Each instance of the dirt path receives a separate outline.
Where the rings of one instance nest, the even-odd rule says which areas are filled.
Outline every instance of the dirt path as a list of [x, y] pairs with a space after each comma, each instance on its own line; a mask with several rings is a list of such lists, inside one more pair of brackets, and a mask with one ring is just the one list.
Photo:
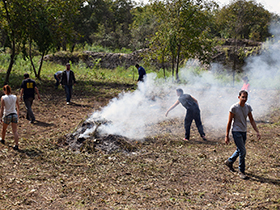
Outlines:
[[[162, 134], [151, 138], [147, 138], [145, 142], [137, 144], [137, 151], [127, 155], [121, 153], [113, 154], [105, 154], [99, 151], [92, 153], [74, 153], [66, 149], [57, 146], [57, 141], [64, 135], [69, 133], [93, 111], [102, 107], [109, 101], [110, 97], [99, 97], [95, 95], [82, 94], [74, 89], [73, 104], [66, 105], [63, 89], [56, 91], [50, 87], [46, 87], [42, 93], [42, 101], [34, 100], [33, 109], [37, 120], [36, 124], [29, 124], [25, 117], [24, 103], [19, 104], [21, 109], [19, 126], [20, 144], [20, 152], [12, 151], [13, 139], [10, 127], [6, 146], [0, 145], [0, 209], [164, 209], [280, 209], [280, 173], [279, 112], [275, 111], [271, 117], [273, 123], [257, 123], [262, 134], [262, 141], [256, 141], [255, 134], [249, 126], [247, 145], [247, 157], [246, 161], [249, 180], [241, 180], [236, 173], [231, 173], [224, 167], [223, 162], [235, 149], [234, 144], [224, 145], [220, 135], [215, 136], [209, 133], [209, 142], [204, 142], [198, 137], [196, 129], [193, 128], [191, 142], [185, 142], [181, 140], [182, 124], [181, 120], [171, 120], [159, 125], [159, 130], [162, 125]], [[170, 132], [165, 131], [170, 126]], [[237, 163], [233, 166], [237, 169]]]

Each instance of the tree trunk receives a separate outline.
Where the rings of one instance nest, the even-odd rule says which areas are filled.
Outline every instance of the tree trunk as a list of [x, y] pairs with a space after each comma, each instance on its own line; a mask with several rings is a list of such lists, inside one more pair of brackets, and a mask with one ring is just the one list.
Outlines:
[[237, 40], [235, 35], [234, 44], [234, 52], [233, 67], [233, 85], [234, 87], [235, 79], [236, 65], [236, 59], [237, 53], [236, 52], [237, 44]]
[[5, 82], [4, 80], [4, 85], [8, 84], [9, 80], [9, 77], [14, 63], [15, 55], [15, 43], [13, 39], [12, 43], [12, 47], [11, 49], [12, 51], [10, 57], [10, 63], [6, 73]]
[[165, 79], [166, 77], [165, 72], [164, 59], [164, 53], [162, 54], [162, 58], [161, 65], [163, 70], [164, 76]]
[[11, 26], [11, 21], [9, 12], [7, 6], [7, 1], [3, 1], [5, 0], [2, 1], [4, 6], [7, 17], [7, 20], [9, 25], [11, 29], [11, 35], [10, 39], [12, 40], [11, 43], [12, 47], [11, 45], [11, 49], [10, 62], [8, 69], [6, 73], [6, 75], [5, 79], [4, 84], [8, 84], [9, 80], [9, 77], [14, 63], [15, 55], [16, 57], [15, 47], [16, 43], [15, 42], [15, 33], [12, 27]]
[[40, 80], [41, 80], [40, 75], [42, 67], [43, 62], [43, 58], [45, 54], [46, 53], [42, 53], [40, 61], [40, 63], [38, 71], [38, 77], [36, 77]]
[[32, 54], [31, 45], [31, 40], [29, 43], [29, 57], [31, 64], [32, 67], [36, 78], [38, 77], [36, 69], [33, 62]]
[[176, 82], [177, 82], [181, 81], [179, 79], [179, 69], [180, 55], [181, 45], [178, 45], [177, 58], [176, 73]]
[[174, 77], [175, 63], [175, 58], [176, 57], [172, 56], [172, 81]]

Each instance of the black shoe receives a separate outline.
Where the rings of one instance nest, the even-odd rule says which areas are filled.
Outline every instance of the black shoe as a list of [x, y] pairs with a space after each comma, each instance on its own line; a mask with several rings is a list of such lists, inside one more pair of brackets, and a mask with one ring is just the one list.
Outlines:
[[18, 151], [19, 150], [18, 145], [15, 145], [13, 148], [13, 149]]
[[226, 167], [227, 165], [228, 167], [231, 172], [235, 172], [234, 168], [233, 167], [233, 163], [232, 163], [227, 160], [225, 162]]
[[208, 141], [207, 140], [205, 136], [202, 136], [202, 138], [204, 141]]
[[31, 120], [30, 123], [33, 124], [34, 124], [35, 120]]
[[5, 140], [1, 139], [0, 143], [1, 142], [3, 144], [5, 144]]

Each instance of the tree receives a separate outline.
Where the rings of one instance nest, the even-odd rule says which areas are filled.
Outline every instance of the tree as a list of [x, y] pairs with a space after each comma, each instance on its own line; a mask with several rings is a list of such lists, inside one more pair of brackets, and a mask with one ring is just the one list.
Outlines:
[[[61, 43], [65, 50], [67, 43], [71, 44], [76, 36], [77, 35], [74, 30], [74, 25], [73, 21], [78, 14], [79, 9], [82, 1], [80, 0], [72, 0], [70, 5], [67, 1], [59, 0], [61, 1], [29, 0], [29, 8], [32, 8], [29, 13], [26, 29], [27, 29], [26, 35], [26, 40], [29, 44], [29, 53], [25, 53], [30, 60], [35, 75], [39, 80], [43, 62], [43, 57], [54, 47], [59, 46]], [[39, 67], [37, 72], [33, 62], [32, 47], [34, 42], [35, 48], [39, 51], [41, 58]]]
[[[81, 4], [82, 0], [72, 0], [70, 5], [68, 1], [60, 0], [55, 1], [41, 0], [31, 0], [27, 1], [23, 0], [13, 0], [7, 1], [3, 0], [0, 4], [0, 17], [2, 18], [1, 27], [8, 38], [6, 46], [11, 49], [10, 64], [6, 74], [5, 83], [9, 82], [9, 78], [15, 58], [16, 54], [22, 51], [25, 56], [29, 58], [36, 77], [40, 79], [40, 74], [44, 55], [53, 47], [62, 44], [64, 46], [72, 41], [75, 34], [73, 27], [73, 19], [78, 13], [78, 9]], [[37, 72], [33, 62], [33, 51], [38, 50], [41, 56], [40, 66]]]
[[163, 2], [156, 0], [153, 4], [154, 11], [160, 23], [158, 29], [162, 33], [156, 33], [153, 39], [156, 40], [167, 40], [162, 43], [155, 42], [150, 46], [153, 48], [163, 50], [167, 49], [172, 60], [172, 68], [176, 67], [176, 80], [179, 80], [179, 65], [182, 60], [196, 57], [205, 60], [206, 56], [211, 50], [211, 43], [208, 25], [209, 21], [209, 13], [217, 4], [207, 4], [202, 1], [182, 0], [171, 1], [167, 0]]
[[93, 41], [94, 41], [98, 44], [100, 44], [105, 47], [110, 47], [116, 49], [120, 49], [124, 47], [128, 47], [131, 39], [131, 36], [129, 27], [133, 20], [132, 17], [131, 10], [134, 6], [130, 0], [114, 0], [116, 1], [109, 0], [105, 0], [106, 6], [107, 7], [103, 7], [102, 16], [102, 20], [99, 24], [98, 31], [97, 33], [93, 33], [91, 37]]
[[132, 49], [140, 49], [149, 47], [149, 45], [148, 38], [152, 36], [155, 32], [156, 28], [158, 24], [156, 17], [154, 14], [152, 7], [150, 4], [146, 4], [148, 5], [140, 6], [133, 8], [131, 12], [133, 16], [133, 22], [130, 27], [132, 38], [130, 44]]
[[220, 36], [224, 38], [250, 39], [257, 41], [265, 41], [267, 37], [272, 36], [269, 32], [269, 26], [272, 16], [273, 15], [262, 6], [264, 5], [259, 4], [252, 0], [249, 1], [245, 0], [235, 0], [230, 4], [225, 6], [217, 13], [216, 18], [216, 23], [218, 27], [220, 32]]
[[21, 7], [27, 3], [23, 0], [12, 0], [8, 1], [2, 0], [0, 3], [0, 9], [1, 27], [3, 30], [3, 34], [7, 37], [5, 41], [5, 46], [10, 48], [10, 63], [7, 70], [4, 82], [4, 84], [8, 84], [9, 78], [13, 65], [15, 61], [16, 55], [19, 51], [21, 40], [22, 42], [22, 37], [24, 37], [24, 30], [22, 30], [23, 27], [26, 19], [22, 12], [22, 8], [25, 8], [25, 6]]

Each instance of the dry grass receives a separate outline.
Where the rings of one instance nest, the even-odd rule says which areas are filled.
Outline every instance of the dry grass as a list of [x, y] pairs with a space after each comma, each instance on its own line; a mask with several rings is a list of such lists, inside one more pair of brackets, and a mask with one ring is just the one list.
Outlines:
[[[13, 139], [11, 132], [7, 135], [6, 146], [0, 145], [0, 209], [164, 209], [280, 209], [280, 152], [279, 129], [277, 111], [272, 115], [274, 124], [258, 123], [263, 138], [258, 142], [251, 127], [249, 127], [247, 146], [247, 154], [246, 161], [249, 180], [241, 180], [236, 173], [229, 172], [222, 163], [235, 151], [234, 143], [227, 146], [223, 143], [223, 131], [219, 134], [207, 133], [209, 141], [204, 143], [193, 126], [191, 134], [191, 142], [182, 141], [183, 131], [181, 119], [163, 122], [160, 126], [164, 132], [159, 136], [147, 138], [144, 142], [135, 142], [138, 151], [126, 155], [121, 153], [108, 154], [98, 151], [91, 153], [74, 153], [58, 146], [58, 140], [73, 129], [89, 114], [95, 109], [105, 105], [110, 97], [98, 97], [98, 95], [80, 94], [76, 90], [73, 100], [74, 104], [69, 106], [65, 105], [64, 93], [61, 89], [56, 92], [50, 87], [46, 87], [42, 95], [43, 101], [35, 101], [34, 112], [39, 122], [31, 125], [24, 119], [24, 106], [21, 102], [21, 117], [19, 125], [20, 143], [20, 152], [13, 151], [11, 147]], [[123, 87], [111, 87], [119, 91]], [[237, 162], [235, 166], [237, 170]]]

